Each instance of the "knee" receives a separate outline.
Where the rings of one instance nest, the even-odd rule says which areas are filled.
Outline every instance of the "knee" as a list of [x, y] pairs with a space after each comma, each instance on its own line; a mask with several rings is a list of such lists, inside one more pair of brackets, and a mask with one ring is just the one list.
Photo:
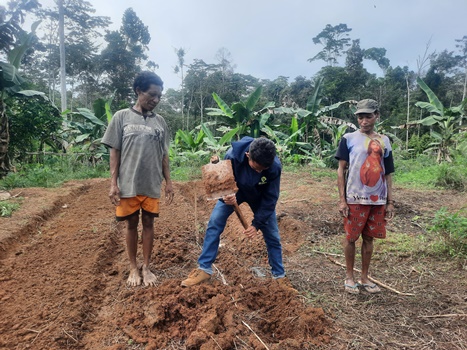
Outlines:
[[139, 217], [137, 216], [131, 216], [127, 221], [127, 225], [128, 229], [134, 230], [132, 229], [137, 229], [139, 221]]
[[143, 214], [142, 221], [143, 228], [152, 228], [154, 224], [154, 218], [151, 216], [144, 216]]

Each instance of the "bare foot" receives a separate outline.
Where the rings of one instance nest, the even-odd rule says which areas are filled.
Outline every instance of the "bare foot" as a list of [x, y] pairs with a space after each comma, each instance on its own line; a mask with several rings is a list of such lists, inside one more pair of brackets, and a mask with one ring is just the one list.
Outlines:
[[148, 267], [143, 265], [142, 269], [143, 281], [145, 286], [155, 286], [157, 281], [157, 280], [156, 276], [152, 273]]
[[131, 269], [130, 272], [129, 276], [127, 280], [127, 285], [132, 287], [141, 285], [141, 277], [138, 269]]

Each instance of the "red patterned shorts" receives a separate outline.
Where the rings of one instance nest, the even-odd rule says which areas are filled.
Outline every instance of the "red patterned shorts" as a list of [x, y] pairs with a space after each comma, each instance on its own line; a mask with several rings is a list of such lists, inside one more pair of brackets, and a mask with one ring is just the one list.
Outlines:
[[361, 234], [375, 238], [385, 238], [386, 234], [385, 205], [371, 205], [349, 204], [349, 216], [344, 219], [344, 227], [346, 234], [346, 239], [350, 242], [355, 242]]

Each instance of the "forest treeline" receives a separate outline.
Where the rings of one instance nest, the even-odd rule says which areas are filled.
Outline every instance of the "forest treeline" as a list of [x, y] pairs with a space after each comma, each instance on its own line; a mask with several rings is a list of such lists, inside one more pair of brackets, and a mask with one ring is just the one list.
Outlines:
[[[461, 153], [465, 143], [465, 107], [467, 76], [467, 36], [452, 37], [457, 50], [434, 52], [426, 42], [426, 52], [420, 54], [416, 70], [392, 65], [383, 47], [362, 47], [359, 38], [352, 38], [352, 29], [343, 23], [327, 26], [312, 39], [319, 52], [308, 60], [323, 62], [322, 68], [311, 76], [306, 75], [294, 77], [279, 76], [271, 81], [236, 72], [233, 56], [225, 47], [219, 49], [213, 63], [199, 58], [187, 63], [184, 48], [174, 49], [174, 73], [180, 77], [180, 89], [166, 89], [158, 111], [167, 121], [173, 133], [175, 150], [197, 152], [203, 148], [220, 149], [232, 138], [244, 134], [269, 136], [285, 149], [284, 156], [300, 161], [316, 157], [329, 159], [341, 134], [353, 128], [352, 109], [355, 100], [372, 98], [380, 102], [383, 122], [377, 127], [385, 130], [401, 148], [416, 154], [432, 149], [439, 161], [451, 160], [451, 154]], [[2, 113], [0, 139], [0, 168], [5, 175], [11, 163], [25, 161], [31, 152], [50, 150], [58, 152], [91, 152], [97, 161], [106, 152], [98, 144], [113, 111], [129, 106], [135, 98], [131, 88], [134, 75], [141, 70], [159, 71], [157, 63], [149, 60], [148, 47], [151, 40], [150, 30], [131, 7], [123, 12], [119, 30], [107, 30], [110, 18], [96, 15], [91, 2], [79, 0], [58, 0], [50, 9], [41, 5], [41, 0], [15, 0], [0, 8], [0, 60]], [[61, 104], [60, 87], [59, 2], [63, 1], [65, 41], [65, 64], [67, 88], [67, 111], [63, 114], [56, 106]], [[374, 61], [381, 71], [380, 75], [371, 73], [364, 67], [367, 60]], [[24, 28], [25, 19], [36, 24], [31, 28]]]

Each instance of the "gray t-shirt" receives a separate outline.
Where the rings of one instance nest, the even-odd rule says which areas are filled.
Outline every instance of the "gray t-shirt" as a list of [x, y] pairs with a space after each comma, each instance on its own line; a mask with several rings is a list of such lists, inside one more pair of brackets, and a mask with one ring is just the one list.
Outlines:
[[163, 180], [162, 163], [163, 156], [168, 154], [170, 139], [167, 125], [163, 117], [157, 114], [152, 114], [145, 117], [138, 112], [130, 108], [116, 112], [109, 125], [101, 142], [110, 147], [120, 151], [120, 164], [118, 178], [118, 183], [121, 198], [127, 198], [139, 195], [147, 196], [153, 198], [160, 198], [161, 184]]

